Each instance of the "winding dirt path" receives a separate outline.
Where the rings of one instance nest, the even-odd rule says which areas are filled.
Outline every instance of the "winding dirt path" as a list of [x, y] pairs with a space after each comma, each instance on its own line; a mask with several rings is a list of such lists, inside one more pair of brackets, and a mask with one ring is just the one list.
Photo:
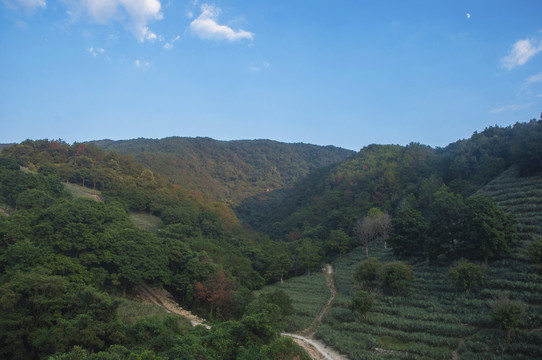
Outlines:
[[[323, 341], [313, 338], [314, 334], [321, 323], [325, 315], [329, 310], [337, 294], [337, 291], [334, 284], [333, 275], [334, 270], [332, 264], [327, 264], [324, 272], [326, 283], [331, 295], [327, 302], [322, 308], [319, 313], [310, 326], [299, 334], [282, 333], [281, 335], [291, 337], [300, 346], [306, 350], [312, 360], [348, 360], [348, 358], [329, 347]], [[164, 289], [159, 289], [143, 282], [140, 284], [139, 293], [144, 302], [153, 303], [158, 306], [163, 307], [167, 311], [188, 318], [193, 326], [202, 325], [209, 329], [212, 328], [208, 325], [204, 324], [205, 320], [180, 307], [173, 299], [170, 293]]]
[[348, 358], [327, 345], [322, 341], [313, 337], [317, 329], [320, 325], [324, 317], [330, 309], [333, 302], [337, 294], [337, 291], [334, 284], [333, 275], [334, 270], [332, 264], [327, 264], [324, 272], [326, 283], [331, 295], [326, 304], [322, 308], [312, 324], [298, 334], [283, 333], [280, 335], [292, 337], [296, 343], [305, 349], [309, 354], [313, 360], [348, 360]]

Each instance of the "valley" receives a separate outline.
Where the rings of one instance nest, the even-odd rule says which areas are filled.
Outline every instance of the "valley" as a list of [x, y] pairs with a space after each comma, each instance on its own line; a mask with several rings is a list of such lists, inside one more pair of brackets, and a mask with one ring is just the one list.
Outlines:
[[[265, 140], [222, 142], [206, 138], [141, 139], [70, 144], [43, 139], [4, 147], [0, 157], [0, 267], [1, 357], [19, 359], [135, 359], [309, 359], [296, 342], [312, 343], [307, 352], [327, 359], [532, 359], [542, 358], [542, 269], [542, 175], [542, 123], [534, 120], [504, 128], [492, 127], [439, 149], [419, 144], [397, 145], [369, 145], [356, 153], [333, 147], [279, 143]], [[465, 264], [480, 271], [480, 279], [457, 281], [451, 274]], [[359, 268], [376, 265], [370, 278]], [[138, 304], [140, 297], [153, 304]], [[411, 273], [401, 278], [396, 271]], [[395, 275], [401, 282], [389, 281]], [[314, 347], [324, 350], [316, 355]]]

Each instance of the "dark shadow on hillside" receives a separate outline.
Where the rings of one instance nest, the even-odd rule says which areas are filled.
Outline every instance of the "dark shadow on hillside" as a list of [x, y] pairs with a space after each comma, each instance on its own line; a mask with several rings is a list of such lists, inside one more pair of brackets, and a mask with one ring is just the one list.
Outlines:
[[262, 193], [246, 198], [237, 206], [234, 209], [237, 216], [242, 222], [249, 225], [256, 230], [261, 230], [268, 222], [270, 217], [283, 201], [287, 195], [292, 190], [289, 188], [283, 188]]

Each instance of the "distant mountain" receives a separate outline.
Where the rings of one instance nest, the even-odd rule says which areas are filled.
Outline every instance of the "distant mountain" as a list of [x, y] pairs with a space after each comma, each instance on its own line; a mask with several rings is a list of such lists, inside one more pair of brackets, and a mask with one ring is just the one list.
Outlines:
[[299, 143], [291, 144], [268, 140], [219, 141], [209, 138], [168, 137], [160, 140], [143, 138], [119, 141], [105, 140], [91, 142], [101, 148], [134, 155], [135, 159], [175, 184], [180, 184], [191, 189], [201, 191], [206, 195], [218, 201], [236, 205], [247, 198], [290, 187], [313, 170], [343, 161], [355, 153], [353, 151], [331, 146], [321, 146]]

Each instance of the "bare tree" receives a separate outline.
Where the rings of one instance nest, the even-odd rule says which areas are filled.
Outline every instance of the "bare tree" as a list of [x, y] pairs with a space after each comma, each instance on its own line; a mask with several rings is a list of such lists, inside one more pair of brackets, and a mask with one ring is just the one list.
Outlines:
[[365, 245], [367, 257], [369, 253], [369, 245], [377, 236], [377, 227], [374, 218], [366, 216], [357, 220], [354, 229], [355, 236], [359, 240], [362, 245]]
[[380, 237], [381, 235], [384, 241], [384, 246], [387, 250], [387, 240], [391, 231], [392, 227], [392, 219], [390, 214], [386, 212], [384, 212], [382, 216], [379, 217], [380, 229]]
[[384, 247], [387, 248], [387, 239], [391, 230], [391, 217], [387, 212], [383, 212], [375, 208], [370, 210], [367, 216], [358, 219], [354, 227], [354, 233], [359, 242], [366, 247], [366, 254], [368, 257], [369, 251], [369, 244], [378, 238], [382, 237], [384, 241]]

